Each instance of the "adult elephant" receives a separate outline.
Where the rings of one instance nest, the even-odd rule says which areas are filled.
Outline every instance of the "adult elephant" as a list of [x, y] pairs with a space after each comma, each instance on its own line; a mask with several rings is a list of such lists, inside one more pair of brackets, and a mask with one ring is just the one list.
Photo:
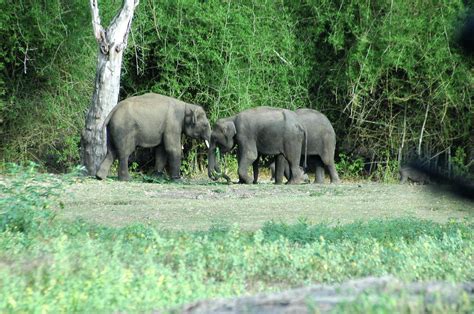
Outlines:
[[101, 164], [96, 176], [100, 179], [105, 179], [113, 162], [117, 156], [119, 160], [119, 180], [129, 180], [128, 165], [128, 158], [137, 146], [146, 147], [157, 147], [155, 165], [157, 170], [162, 170], [168, 161], [171, 179], [179, 179], [180, 175], [179, 170], [181, 163], [181, 156], [182, 152], [181, 137], [183, 133], [192, 138], [201, 139], [209, 143], [211, 130], [209, 122], [202, 107], [197, 105], [189, 104], [173, 98], [153, 93], [148, 93], [143, 95], [131, 97], [119, 102], [106, 120], [107, 130], [107, 155]]
[[[238, 169], [239, 183], [247, 183], [256, 182], [250, 178], [247, 171], [249, 166], [253, 164], [254, 174], [258, 173], [258, 163], [260, 155], [281, 155], [288, 162], [290, 171], [289, 183], [294, 184], [302, 182], [302, 174], [299, 170], [299, 165], [303, 144], [306, 140], [306, 132], [304, 128], [298, 121], [295, 113], [289, 110], [262, 106], [246, 110], [234, 116], [218, 120], [212, 132], [208, 156], [208, 174], [211, 179], [217, 180], [214, 171], [218, 174], [222, 173], [216, 160], [216, 149], [219, 148], [222, 153], [228, 152], [237, 144]], [[282, 177], [277, 176], [276, 183], [281, 183]]]
[[[335, 152], [336, 140], [335, 132], [330, 122], [326, 116], [317, 110], [303, 108], [295, 111], [298, 121], [305, 127], [307, 134], [307, 149], [309, 168], [310, 169], [315, 171], [315, 183], [324, 183], [324, 178], [325, 168], [328, 170], [331, 182], [332, 183], [338, 183], [340, 180], [335, 167], [334, 156]], [[279, 167], [284, 170], [285, 177], [289, 178], [289, 167], [285, 160], [280, 158], [277, 158], [276, 162]], [[270, 165], [272, 172], [272, 177], [274, 170], [274, 166]]]

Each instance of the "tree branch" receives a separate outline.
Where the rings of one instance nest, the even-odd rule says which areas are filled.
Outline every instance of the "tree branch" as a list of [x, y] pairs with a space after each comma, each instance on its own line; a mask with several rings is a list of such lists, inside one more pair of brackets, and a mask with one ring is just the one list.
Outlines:
[[419, 157], [421, 154], [421, 147], [423, 138], [423, 134], [425, 129], [426, 124], [429, 110], [430, 106], [430, 104], [428, 103], [426, 108], [425, 115], [422, 127], [420, 134], [419, 142], [418, 146], [418, 150], [417, 152]]
[[99, 13], [99, 9], [98, 5], [97, 0], [90, 0], [90, 3], [92, 15], [92, 23], [94, 35], [97, 41], [100, 46], [101, 51], [103, 54], [107, 54], [109, 50], [109, 45], [107, 41], [106, 31], [104, 29], [101, 25], [100, 17]]
[[[115, 44], [115, 51], [119, 52], [125, 48], [127, 44], [129, 30], [130, 32], [131, 23], [134, 12], [135, 9], [139, 3], [139, 0], [124, 0], [122, 9], [121, 9], [119, 14], [115, 16], [108, 28], [109, 32], [116, 32], [119, 34], [124, 34], [123, 38], [115, 38], [114, 42]], [[124, 26], [123, 20], [128, 20], [128, 22], [125, 29], [119, 29]]]

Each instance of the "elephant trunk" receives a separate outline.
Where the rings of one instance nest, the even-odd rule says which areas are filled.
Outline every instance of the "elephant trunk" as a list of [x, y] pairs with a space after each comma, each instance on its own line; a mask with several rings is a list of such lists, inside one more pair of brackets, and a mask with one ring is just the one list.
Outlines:
[[215, 181], [218, 179], [218, 175], [217, 177], [216, 174], [219, 175], [221, 171], [216, 159], [216, 154], [217, 156], [216, 149], [217, 149], [216, 144], [214, 140], [211, 140], [210, 146], [208, 152], [208, 177]]

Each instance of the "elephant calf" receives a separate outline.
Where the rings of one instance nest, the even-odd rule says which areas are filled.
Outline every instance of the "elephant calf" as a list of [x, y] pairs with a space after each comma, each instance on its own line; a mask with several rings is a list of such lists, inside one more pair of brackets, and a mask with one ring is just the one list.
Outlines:
[[[295, 111], [298, 121], [306, 129], [307, 137], [307, 143], [308, 167], [307, 171], [311, 170], [315, 172], [315, 183], [324, 183], [324, 172], [326, 168], [329, 173], [331, 183], [338, 183], [340, 180], [336, 170], [334, 158], [336, 142], [336, 134], [330, 122], [326, 116], [317, 110], [303, 108]], [[284, 169], [284, 176], [289, 180], [289, 174], [288, 163], [280, 157], [276, 159], [276, 164], [281, 163], [280, 169]], [[275, 170], [275, 162], [273, 165], [272, 174]]]
[[181, 156], [182, 150], [181, 137], [183, 133], [192, 138], [205, 140], [207, 145], [210, 138], [210, 124], [202, 107], [186, 103], [173, 98], [153, 93], [148, 93], [143, 95], [128, 98], [118, 103], [106, 120], [107, 132], [107, 154], [100, 166], [96, 175], [98, 179], [105, 179], [114, 160], [117, 156], [119, 160], [119, 180], [129, 180], [128, 165], [128, 158], [137, 146], [146, 147], [157, 147], [155, 165], [157, 170], [162, 170], [168, 161], [171, 178], [177, 180], [180, 176], [179, 170], [181, 163]]
[[[236, 115], [218, 120], [211, 134], [211, 141], [208, 156], [208, 174], [210, 178], [216, 180], [215, 172], [219, 174], [220, 169], [216, 159], [216, 147], [223, 153], [229, 152], [236, 144], [238, 149], [238, 171], [240, 183], [248, 183], [255, 182], [255, 176], [253, 180], [248, 176], [247, 168], [253, 164], [254, 176], [258, 173], [258, 163], [260, 155], [273, 155], [282, 156], [289, 164], [290, 173], [289, 184], [302, 182], [302, 174], [299, 168], [302, 148], [306, 140], [306, 132], [304, 128], [297, 120], [296, 114], [290, 110], [262, 106], [246, 110]], [[281, 183], [283, 175], [276, 177], [276, 183]]]
[[[268, 165], [269, 170], [270, 168], [271, 176], [271, 180], [275, 179], [276, 178], [276, 174], [275, 161], [274, 161]], [[300, 170], [302, 174], [304, 182], [309, 183], [310, 181], [308, 174], [304, 171], [303, 167], [300, 166]], [[290, 170], [288, 164], [289, 163], [285, 163], [284, 174], [285, 178], [287, 178], [287, 180], [290, 176]]]
[[429, 176], [425, 173], [419, 170], [414, 167], [408, 166], [404, 166], [399, 169], [400, 178], [400, 184], [403, 184], [410, 180], [410, 181], [418, 183], [427, 184], [428, 184], [432, 183]]

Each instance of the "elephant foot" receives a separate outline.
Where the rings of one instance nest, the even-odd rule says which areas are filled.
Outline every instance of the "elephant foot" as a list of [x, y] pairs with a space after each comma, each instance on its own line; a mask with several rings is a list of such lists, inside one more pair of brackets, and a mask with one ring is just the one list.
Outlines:
[[184, 180], [180, 177], [173, 177], [170, 179], [172, 183], [180, 184], [184, 183]]
[[107, 175], [97, 173], [95, 177], [97, 178], [95, 179], [101, 180], [105, 180], [107, 176]]
[[96, 178], [99, 180], [105, 180], [107, 178], [108, 172], [109, 171], [106, 171], [100, 168], [97, 172], [96, 174]]
[[306, 183], [310, 183], [311, 182], [309, 176], [305, 173], [303, 176], [303, 182]]
[[292, 185], [307, 183], [306, 182], [304, 179], [305, 178], [299, 178], [297, 179], [292, 179], [287, 182], [287, 184]]
[[253, 180], [248, 180], [241, 178], [240, 178], [238, 182], [240, 184], [249, 184], [253, 182]]
[[336, 185], [341, 183], [340, 179], [334, 179], [336, 180], [331, 180], [331, 184], [336, 184]]
[[160, 171], [154, 171], [152, 175], [158, 179], [164, 179], [165, 177], [165, 176], [164, 172]]

